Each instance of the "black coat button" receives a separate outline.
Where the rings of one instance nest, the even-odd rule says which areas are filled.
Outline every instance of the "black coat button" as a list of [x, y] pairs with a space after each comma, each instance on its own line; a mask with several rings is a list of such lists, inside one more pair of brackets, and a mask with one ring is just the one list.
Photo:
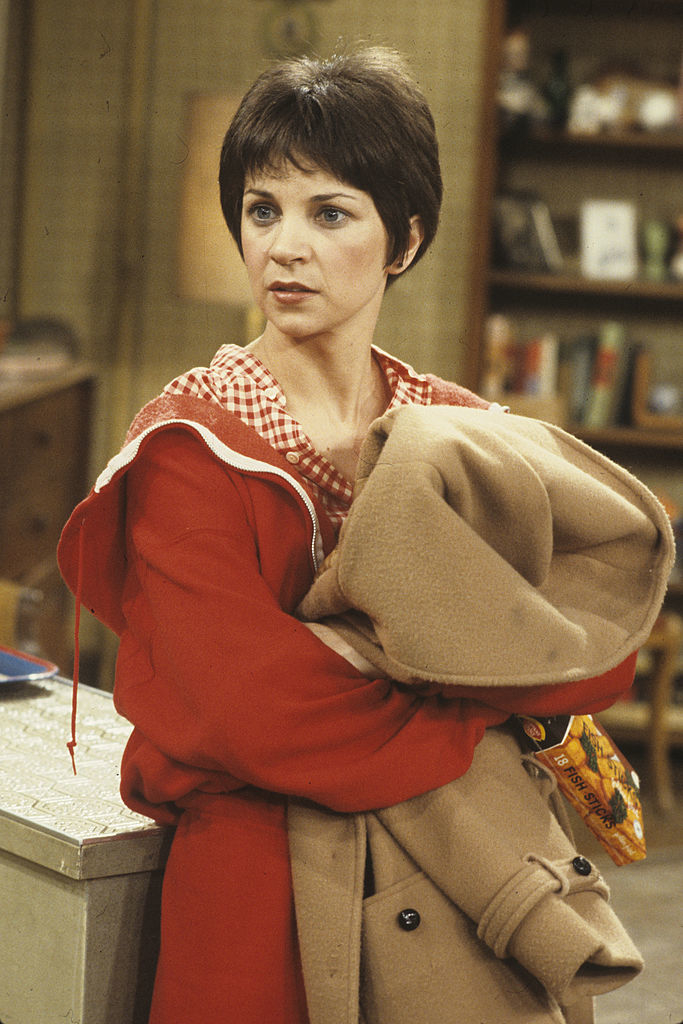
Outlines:
[[590, 875], [592, 868], [591, 863], [583, 856], [576, 856], [572, 862], [572, 866], [577, 874], [584, 876]]
[[408, 908], [401, 911], [397, 916], [397, 920], [400, 928], [406, 931], [412, 931], [419, 927], [421, 920], [420, 914], [416, 910]]

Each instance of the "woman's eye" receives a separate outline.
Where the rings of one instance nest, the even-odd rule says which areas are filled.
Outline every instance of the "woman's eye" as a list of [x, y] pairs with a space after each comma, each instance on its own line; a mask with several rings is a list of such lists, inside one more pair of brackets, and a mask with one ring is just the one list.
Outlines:
[[328, 226], [336, 226], [344, 223], [348, 216], [345, 212], [337, 208], [327, 207], [322, 210], [319, 215], [323, 223]]
[[275, 215], [272, 207], [262, 204], [254, 204], [249, 210], [250, 217], [257, 223], [268, 223], [273, 219]]

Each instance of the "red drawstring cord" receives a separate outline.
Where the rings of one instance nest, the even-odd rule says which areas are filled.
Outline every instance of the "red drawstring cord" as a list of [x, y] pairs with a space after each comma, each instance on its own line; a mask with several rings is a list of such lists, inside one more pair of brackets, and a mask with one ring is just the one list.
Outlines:
[[67, 747], [70, 753], [74, 775], [77, 774], [75, 758], [75, 748], [77, 744], [76, 735], [77, 697], [79, 674], [80, 644], [79, 640], [83, 571], [84, 529], [85, 520], [83, 518], [79, 532], [77, 580], [75, 599], [74, 638], [74, 661], [72, 691], [71, 738], [67, 743]]

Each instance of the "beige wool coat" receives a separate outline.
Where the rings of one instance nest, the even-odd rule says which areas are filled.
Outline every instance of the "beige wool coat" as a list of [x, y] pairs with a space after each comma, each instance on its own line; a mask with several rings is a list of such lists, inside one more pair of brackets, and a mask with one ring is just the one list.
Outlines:
[[[576, 851], [562, 805], [557, 801], [553, 781], [522, 758], [515, 738], [502, 727], [486, 733], [465, 776], [434, 792], [370, 814], [340, 815], [297, 801], [289, 802], [288, 825], [299, 938], [311, 1024], [553, 1024], [592, 1024], [592, 997], [627, 983], [643, 969], [641, 956], [611, 908], [608, 889], [599, 871]], [[369, 851], [373, 866], [376, 893], [363, 899], [364, 864]]]
[[[302, 617], [330, 624], [343, 647], [361, 653], [376, 669], [405, 683], [505, 685], [562, 682], [601, 674], [618, 664], [646, 638], [658, 613], [673, 558], [672, 531], [661, 505], [640, 482], [556, 427], [492, 411], [407, 406], [377, 420], [361, 453], [356, 498], [335, 552], [301, 606]], [[576, 850], [555, 785], [533, 759], [523, 756], [514, 737], [503, 727], [487, 731], [465, 776], [434, 792], [370, 814], [339, 815], [293, 800], [289, 806], [289, 831], [298, 926], [311, 1024], [547, 1024], [591, 1024], [593, 996], [627, 982], [642, 969], [641, 957], [611, 909], [605, 880]], [[369, 852], [374, 870], [375, 894], [363, 900], [363, 869]]]
[[386, 675], [401, 681], [484, 686], [519, 686], [568, 682], [601, 675], [621, 662], [647, 639], [660, 609], [674, 558], [673, 532], [665, 511], [654, 495], [631, 474], [556, 426], [499, 411], [446, 406], [403, 406], [374, 422], [361, 451], [352, 510], [342, 529], [338, 545], [299, 608], [303, 619], [324, 621]]

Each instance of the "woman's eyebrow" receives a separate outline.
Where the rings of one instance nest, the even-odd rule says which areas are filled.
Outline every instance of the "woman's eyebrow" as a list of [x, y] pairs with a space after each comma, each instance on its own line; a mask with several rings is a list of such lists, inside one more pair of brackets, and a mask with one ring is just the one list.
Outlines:
[[[333, 193], [317, 194], [310, 197], [310, 202], [327, 202], [341, 198], [356, 201], [358, 197], [342, 192], [335, 192]], [[250, 188], [245, 190], [244, 195], [255, 195], [263, 198], [274, 199], [274, 194], [268, 190], [255, 188]]]
[[324, 194], [312, 195], [311, 200], [315, 202], [326, 202], [341, 198], [353, 200], [357, 198], [350, 194], [339, 192]]

